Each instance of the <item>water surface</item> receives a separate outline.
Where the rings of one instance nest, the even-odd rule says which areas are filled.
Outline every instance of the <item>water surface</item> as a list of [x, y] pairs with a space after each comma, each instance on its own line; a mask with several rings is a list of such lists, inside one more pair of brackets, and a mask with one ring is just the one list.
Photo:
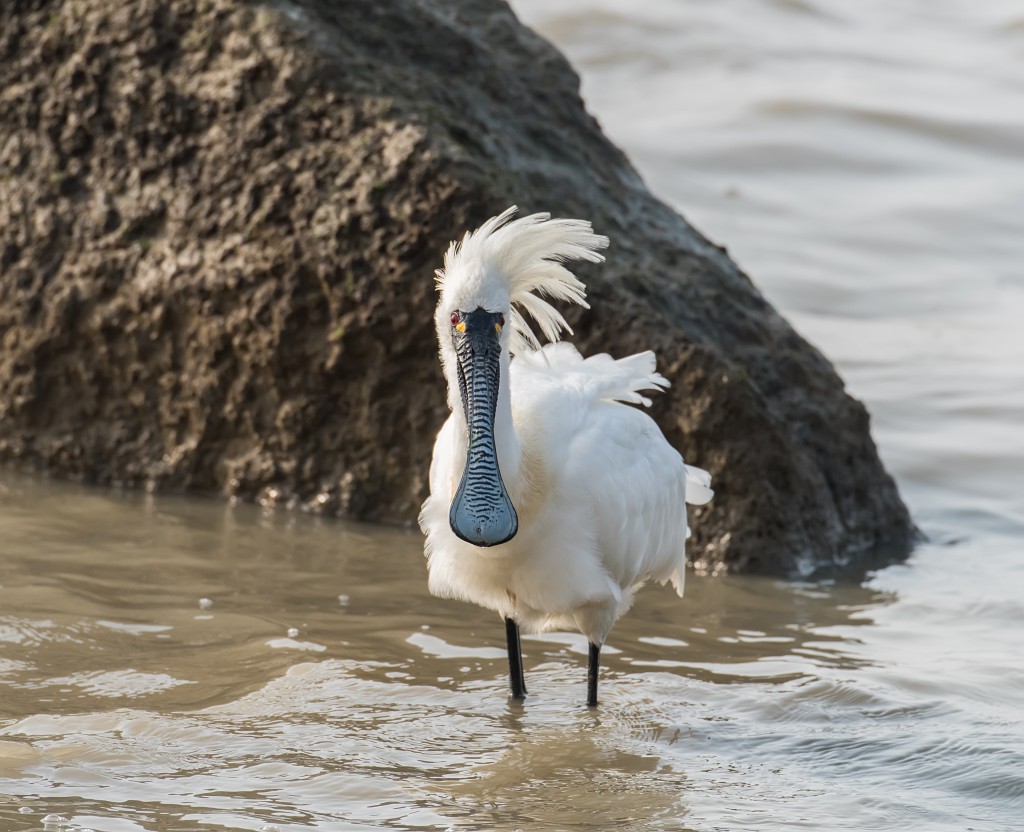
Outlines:
[[247, 829], [608, 829], [614, 824], [645, 830], [717, 829], [884, 828], [918, 818], [928, 830], [1005, 829], [1024, 809], [1020, 714], [1024, 713], [1024, 673], [1018, 634], [1024, 611], [1011, 587], [1021, 579], [1019, 557], [994, 555], [1007, 580], [994, 586], [968, 575], [949, 585], [962, 560], [993, 556], [968, 544], [925, 547], [910, 566], [891, 568], [861, 587], [796, 584], [754, 577], [693, 578], [684, 604], [671, 591], [652, 587], [616, 629], [606, 653], [601, 709], [584, 708], [586, 650], [582, 637], [556, 634], [524, 641], [530, 696], [525, 707], [508, 702], [502, 625], [491, 613], [428, 596], [418, 535], [194, 500], [116, 494], [6, 475], [0, 531], [5, 541], [0, 593], [0, 828], [38, 829], [49, 814], [96, 830]]

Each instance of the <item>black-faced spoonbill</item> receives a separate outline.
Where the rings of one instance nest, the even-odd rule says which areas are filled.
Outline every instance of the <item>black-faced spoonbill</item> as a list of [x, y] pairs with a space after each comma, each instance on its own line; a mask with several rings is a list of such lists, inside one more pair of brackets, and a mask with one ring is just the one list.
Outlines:
[[[420, 514], [432, 594], [472, 602], [497, 612], [505, 619], [512, 697], [526, 696], [519, 631], [579, 630], [589, 641], [587, 705], [596, 706], [600, 648], [615, 621], [630, 608], [635, 591], [647, 580], [670, 582], [682, 596], [685, 575], [686, 503], [705, 504], [712, 496], [709, 473], [687, 465], [647, 414], [629, 404], [651, 404], [640, 392], [664, 389], [669, 382], [655, 371], [655, 355], [649, 351], [617, 360], [603, 354], [584, 359], [571, 344], [558, 341], [567, 321], [544, 297], [586, 306], [584, 285], [562, 264], [575, 259], [601, 263], [608, 238], [593, 233], [589, 222], [537, 214], [514, 220], [514, 206], [450, 246], [436, 277], [440, 294], [435, 319], [451, 414], [437, 436], [430, 473], [430, 493]], [[541, 346], [522, 313], [531, 317], [548, 344]]]

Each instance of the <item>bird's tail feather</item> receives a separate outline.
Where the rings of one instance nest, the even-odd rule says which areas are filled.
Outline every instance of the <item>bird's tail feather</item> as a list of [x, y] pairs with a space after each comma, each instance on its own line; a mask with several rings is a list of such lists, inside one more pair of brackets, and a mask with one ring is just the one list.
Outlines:
[[694, 466], [686, 465], [686, 503], [694, 505], [704, 505], [712, 499], [714, 493], [711, 487], [711, 474], [705, 470]]

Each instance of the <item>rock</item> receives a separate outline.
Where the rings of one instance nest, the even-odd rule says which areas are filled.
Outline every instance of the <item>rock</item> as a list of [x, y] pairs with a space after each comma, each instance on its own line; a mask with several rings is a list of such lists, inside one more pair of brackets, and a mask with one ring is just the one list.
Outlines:
[[253, 5], [227, 0], [16, 0], [0, 10], [0, 334], [0, 461], [94, 482], [219, 493], [371, 520], [413, 522], [423, 496], [433, 437], [446, 413], [432, 327], [433, 274], [449, 241], [509, 205], [587, 218], [613, 241], [606, 266], [582, 269], [594, 309], [570, 317], [583, 352], [654, 349], [673, 386], [652, 411], [687, 459], [714, 472], [717, 498], [692, 519], [697, 565], [777, 572], [907, 550], [914, 528], [875, 451], [865, 407], [848, 396], [830, 363], [796, 334], [725, 254], [654, 197], [582, 106], [576, 75], [556, 49], [521, 25], [501, 0], [345, 0], [301, 0]]

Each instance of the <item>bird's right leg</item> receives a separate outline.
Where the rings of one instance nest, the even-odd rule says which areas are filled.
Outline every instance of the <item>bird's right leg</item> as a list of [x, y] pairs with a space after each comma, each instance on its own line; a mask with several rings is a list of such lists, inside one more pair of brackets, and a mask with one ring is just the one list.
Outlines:
[[599, 670], [599, 661], [601, 645], [590, 641], [589, 645], [588, 662], [588, 682], [587, 705], [590, 707], [596, 707], [598, 703], [597, 695]]
[[520, 640], [520, 631], [517, 622], [510, 618], [506, 618], [505, 622], [510, 673], [510, 688], [512, 699], [523, 699], [526, 695], [526, 691]]

